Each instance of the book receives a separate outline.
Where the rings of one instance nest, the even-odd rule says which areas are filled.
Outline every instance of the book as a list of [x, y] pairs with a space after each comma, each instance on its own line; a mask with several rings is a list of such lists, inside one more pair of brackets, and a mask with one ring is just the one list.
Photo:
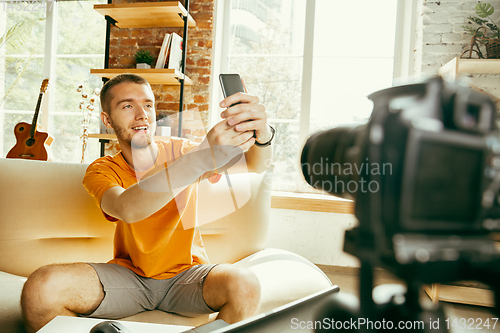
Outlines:
[[171, 34], [167, 33], [164, 38], [159, 55], [156, 64], [155, 68], [158, 69], [163, 69], [165, 66], [167, 59], [168, 53], [170, 48]]
[[182, 59], [183, 39], [177, 34], [172, 32], [171, 37], [170, 50], [167, 62], [167, 68], [170, 69], [174, 69], [180, 71], [181, 71], [182, 65]]

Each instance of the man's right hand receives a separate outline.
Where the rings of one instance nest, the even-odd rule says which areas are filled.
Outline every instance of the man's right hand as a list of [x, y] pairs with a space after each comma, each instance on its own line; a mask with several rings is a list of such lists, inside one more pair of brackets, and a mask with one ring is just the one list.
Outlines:
[[236, 161], [239, 160], [238, 156], [240, 156], [252, 146], [255, 142], [254, 131], [239, 132], [235, 131], [234, 126], [228, 125], [227, 120], [223, 120], [214, 126], [208, 133], [206, 138], [198, 147], [190, 152], [200, 155], [200, 162], [206, 171], [211, 171], [222, 168], [232, 160]]

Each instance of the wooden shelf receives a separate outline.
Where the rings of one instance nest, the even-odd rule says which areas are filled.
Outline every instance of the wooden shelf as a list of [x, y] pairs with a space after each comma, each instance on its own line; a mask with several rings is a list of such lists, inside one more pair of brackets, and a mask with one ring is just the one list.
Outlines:
[[[452, 284], [443, 284], [437, 283], [429, 285], [424, 285], [424, 290], [432, 301], [436, 303], [440, 301], [490, 307], [495, 307], [494, 296], [494, 292], [487, 286], [477, 281], [467, 282], [462, 281]], [[494, 244], [497, 252], [500, 253], [500, 237], [499, 233], [493, 233], [491, 238], [495, 241]]]
[[346, 199], [327, 196], [322, 196], [310, 194], [300, 193], [273, 192], [271, 203], [271, 208], [312, 211], [349, 214], [354, 214], [354, 202]]
[[[447, 79], [451, 80], [455, 80], [458, 78], [458, 74], [464, 73], [473, 74], [500, 74], [500, 59], [463, 59], [459, 57], [455, 57], [446, 64], [441, 67], [438, 72], [441, 76]], [[479, 91], [487, 95], [496, 103], [500, 103], [500, 98], [491, 94], [480, 88], [471, 84], [470, 83], [471, 88], [475, 90]]]
[[[95, 138], [105, 140], [117, 140], [116, 135], [114, 134], [89, 134], [88, 137], [91, 138]], [[170, 138], [170, 136], [154, 136], [154, 139], [162, 141], [169, 140]]]
[[481, 74], [491, 73], [494, 74], [500, 74], [500, 59], [462, 59], [459, 57], [455, 57], [446, 64], [439, 69], [439, 74], [447, 77], [450, 79], [456, 79], [456, 75], [460, 73]]
[[[184, 21], [178, 14], [185, 16], [187, 14], [186, 10], [179, 1], [167, 1], [165, 2], [123, 3], [121, 4], [97, 4], [93, 6], [95, 10], [104, 16], [109, 16], [116, 21], [116, 26], [120, 28], [143, 28], [166, 27], [183, 27]], [[197, 26], [194, 20], [189, 14], [188, 19], [188, 26], [191, 27]]]
[[494, 307], [494, 294], [493, 290], [478, 288], [457, 286], [453, 285], [441, 285], [437, 284], [430, 286], [425, 284], [424, 289], [433, 302], [442, 301], [454, 303], [467, 304], [479, 306]]
[[91, 69], [90, 73], [97, 76], [104, 77], [110, 79], [115, 76], [124, 73], [130, 73], [139, 75], [146, 79], [150, 84], [155, 85], [180, 85], [180, 82], [176, 79], [185, 78], [185, 85], [191, 85], [194, 83], [188, 77], [184, 75], [179, 71], [172, 69], [136, 69], [132, 68], [128, 69], [118, 68], [113, 69]]

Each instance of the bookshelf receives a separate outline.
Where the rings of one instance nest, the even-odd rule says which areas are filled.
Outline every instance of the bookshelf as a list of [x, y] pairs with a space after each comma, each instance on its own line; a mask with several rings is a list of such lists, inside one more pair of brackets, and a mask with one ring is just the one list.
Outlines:
[[188, 26], [191, 27], [197, 26], [195, 20], [189, 15], [187, 15], [187, 11], [179, 1], [167, 1], [165, 2], [155, 2], [112, 4], [98, 4], [94, 5], [94, 9], [102, 15], [111, 17], [116, 22], [115, 25], [120, 28], [147, 28], [170, 27], [184, 27], [184, 21], [181, 16], [188, 16]]
[[[185, 7], [178, 1], [151, 2], [129, 3], [114, 4], [109, 0], [107, 4], [95, 4], [94, 9], [106, 18], [107, 23], [105, 55], [105, 60], [104, 69], [91, 69], [89, 73], [103, 78], [103, 81], [108, 80], [117, 75], [123, 73], [132, 73], [137, 74], [145, 78], [151, 85], [176, 85], [180, 86], [179, 108], [179, 136], [182, 136], [182, 112], [184, 101], [184, 91], [185, 85], [192, 85], [193, 83], [191, 79], [185, 75], [186, 51], [187, 47], [183, 47], [182, 54], [181, 71], [170, 69], [147, 69], [123, 68], [109, 69], [109, 62], [110, 36], [111, 24], [121, 29], [144, 28], [177, 27], [183, 27], [183, 45], [187, 46], [188, 27], [195, 27], [196, 23], [189, 13], [189, 0], [185, 0]], [[104, 156], [104, 143], [108, 142], [113, 139], [102, 136], [98, 136], [101, 146], [101, 156]], [[89, 136], [95, 138], [97, 134], [93, 134]]]
[[[169, 69], [151, 69], [143, 70], [132, 68], [109, 69], [109, 47], [110, 23], [121, 29], [141, 28], [178, 27], [184, 27], [183, 45], [187, 45], [187, 27], [195, 27], [196, 23], [182, 4], [178, 1], [167, 1], [165, 2], [154, 2], [111, 4], [98, 4], [94, 5], [94, 9], [106, 18], [108, 22], [104, 69], [91, 69], [91, 74], [107, 79], [109, 79], [121, 73], [134, 73], [142, 76], [147, 79], [150, 84], [175, 85], [182, 85], [182, 81], [191, 86], [192, 82], [184, 73], [184, 70], [181, 72]], [[185, 55], [183, 58], [183, 64], [185, 64]], [[190, 3], [186, 1], [187, 6]]]

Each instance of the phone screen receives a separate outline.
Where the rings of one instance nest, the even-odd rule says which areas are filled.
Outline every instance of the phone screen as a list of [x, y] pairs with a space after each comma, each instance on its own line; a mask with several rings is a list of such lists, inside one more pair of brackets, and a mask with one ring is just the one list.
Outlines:
[[220, 74], [220, 76], [219, 76], [223, 94], [225, 98], [239, 92], [245, 92], [244, 89], [241, 78], [239, 74]]
[[[220, 76], [219, 76], [223, 94], [225, 98], [239, 92], [245, 92], [241, 78], [242, 77], [238, 74], [220, 74]], [[231, 107], [235, 105], [241, 104], [241, 102], [237, 102], [239, 103], [235, 103], [230, 106]], [[254, 132], [254, 136], [255, 138], [255, 134]]]

